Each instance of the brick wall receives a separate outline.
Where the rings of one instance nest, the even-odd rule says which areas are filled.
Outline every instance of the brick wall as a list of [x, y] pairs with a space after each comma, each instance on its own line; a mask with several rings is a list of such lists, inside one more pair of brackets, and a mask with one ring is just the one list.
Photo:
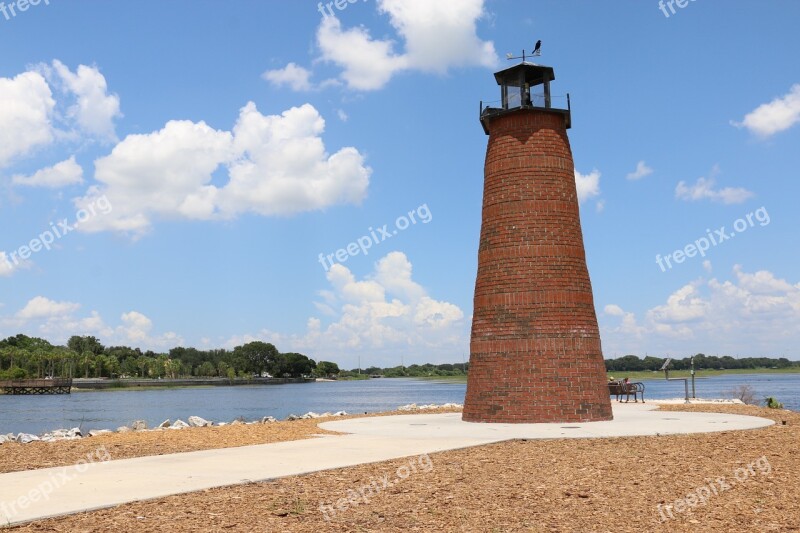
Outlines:
[[475, 422], [576, 422], [612, 419], [611, 407], [581, 229], [572, 155], [563, 114], [537, 109], [520, 109], [487, 120], [490, 135], [486, 158], [478, 274], [475, 289], [469, 373], [463, 420]]

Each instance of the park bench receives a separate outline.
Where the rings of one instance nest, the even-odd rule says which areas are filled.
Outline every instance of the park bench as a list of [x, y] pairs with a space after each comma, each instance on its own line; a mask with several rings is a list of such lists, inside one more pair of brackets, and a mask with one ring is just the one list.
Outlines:
[[627, 382], [617, 380], [608, 382], [609, 389], [609, 393], [616, 396], [616, 400], [620, 402], [623, 395], [626, 397], [626, 404], [629, 400], [631, 395], [633, 395], [635, 403], [638, 403], [638, 395], [641, 395], [642, 402], [645, 403], [644, 394], [645, 387], [643, 383], [639, 382]]

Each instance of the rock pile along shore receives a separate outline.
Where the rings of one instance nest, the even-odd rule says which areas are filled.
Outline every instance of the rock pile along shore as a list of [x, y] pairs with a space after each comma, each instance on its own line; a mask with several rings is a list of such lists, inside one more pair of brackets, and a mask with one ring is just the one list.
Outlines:
[[[265, 416], [259, 420], [247, 421], [241, 417], [229, 422], [213, 422], [198, 416], [189, 416], [186, 422], [177, 418], [173, 423], [169, 418], [153, 428], [149, 428], [146, 420], [137, 420], [126, 426], [122, 426], [113, 431], [108, 429], [93, 429], [84, 433], [81, 428], [59, 429], [38, 435], [24, 433], [12, 434], [14, 433], [0, 434], [0, 444], [8, 443], [52, 442], [68, 440], [74, 440], [113, 433], [119, 433], [149, 431], [179, 430], [187, 428], [200, 427], [220, 427], [230, 425], [243, 425], [266, 424], [277, 422], [279, 420], [271, 416]], [[344, 410], [333, 413], [327, 412], [320, 414], [311, 412], [301, 415], [290, 414], [285, 420], [290, 421], [345, 416], [349, 415]], [[396, 411], [421, 411], [442, 408], [461, 408], [462, 404], [449, 403], [441, 405], [432, 404], [419, 406], [411, 404], [398, 407]]]

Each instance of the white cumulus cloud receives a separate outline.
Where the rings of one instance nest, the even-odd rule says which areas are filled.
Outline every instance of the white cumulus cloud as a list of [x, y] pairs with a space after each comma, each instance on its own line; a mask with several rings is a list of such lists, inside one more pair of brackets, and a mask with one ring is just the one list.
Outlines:
[[700, 352], [736, 356], [764, 356], [797, 358], [800, 354], [797, 347], [800, 343], [800, 283], [795, 283], [779, 278], [769, 271], [746, 272], [739, 265], [733, 268], [733, 279], [723, 280], [712, 278], [708, 280], [699, 279], [683, 286], [668, 296], [666, 302], [645, 311], [640, 324], [633, 313], [620, 312], [613, 304], [606, 306], [606, 317], [601, 322], [604, 347], [607, 353], [652, 353], [691, 354]]
[[725, 187], [720, 189], [715, 189], [716, 181], [714, 178], [708, 178], [700, 177], [693, 185], [687, 185], [685, 181], [680, 181], [676, 187], [675, 192], [676, 198], [688, 201], [694, 201], [709, 200], [723, 203], [724, 204], [739, 204], [754, 196], [754, 193], [744, 188]]
[[330, 16], [323, 18], [317, 32], [317, 43], [322, 53], [322, 60], [338, 65], [342, 70], [341, 77], [348, 87], [358, 90], [374, 90], [382, 88], [399, 72], [410, 70], [442, 74], [455, 67], [478, 66], [495, 67], [498, 60], [492, 41], [482, 41], [477, 35], [477, 23], [484, 15], [484, 0], [440, 0], [433, 2], [426, 0], [378, 0], [378, 11], [388, 16], [400, 43], [390, 38], [376, 39], [363, 27], [343, 29], [338, 18]]
[[408, 59], [395, 53], [393, 40], [373, 40], [366, 29], [361, 27], [344, 30], [338, 18], [326, 17], [321, 23], [317, 33], [318, 44], [324, 60], [336, 64], [342, 68], [342, 78], [350, 88], [361, 90], [376, 90], [386, 85], [394, 74], [408, 67]]
[[575, 170], [575, 179], [579, 203], [582, 203], [591, 198], [599, 196], [601, 192], [600, 187], [600, 183], [601, 173], [596, 169], [588, 174], [581, 174], [579, 171]]
[[754, 193], [742, 187], [732, 187], [716, 188], [716, 177], [720, 172], [719, 167], [715, 166], [712, 170], [708, 178], [704, 177], [700, 177], [694, 184], [689, 185], [684, 181], [680, 181], [677, 185], [675, 191], [675, 198], [688, 201], [696, 201], [709, 200], [726, 204], [737, 204], [742, 203], [754, 196]]
[[333, 359], [353, 368], [360, 353], [367, 365], [391, 366], [399, 363], [395, 358], [402, 354], [412, 354], [433, 359], [443, 357], [449, 360], [466, 349], [468, 335], [464, 328], [464, 312], [452, 303], [435, 299], [413, 279], [413, 268], [407, 257], [402, 252], [391, 252], [376, 263], [374, 272], [363, 279], [357, 279], [350, 270], [340, 264], [333, 265], [326, 275], [331, 288], [319, 293], [325, 302], [319, 303], [329, 316], [325, 320], [315, 317], [309, 318], [304, 334], [288, 335], [265, 330], [256, 335], [243, 335], [232, 338], [226, 343], [231, 346], [254, 340], [265, 340], [295, 351], [311, 354], [318, 359]]
[[645, 161], [638, 161], [636, 169], [634, 172], [627, 174], [626, 178], [633, 181], [641, 179], [650, 175], [653, 173], [653, 169], [646, 164]]
[[768, 137], [788, 129], [800, 122], [800, 84], [795, 84], [786, 95], [776, 98], [770, 102], [761, 105], [751, 112], [747, 114], [741, 122], [731, 122], [735, 126], [748, 129], [752, 133], [761, 137]]
[[[110, 230], [139, 235], [147, 231], [155, 218], [217, 219], [234, 217], [247, 211], [263, 215], [287, 215], [342, 204], [359, 204], [366, 196], [371, 170], [364, 165], [364, 158], [355, 148], [346, 147], [333, 154], [327, 152], [321, 137], [326, 123], [314, 107], [308, 104], [290, 109], [279, 115], [262, 115], [253, 103], [248, 103], [242, 110], [232, 132], [215, 130], [203, 122], [170, 121], [160, 130], [149, 134], [129, 135], [116, 146], [109, 155], [96, 161], [95, 179], [98, 183], [75, 203], [81, 208], [104, 195], [115, 208], [112, 214], [92, 219], [80, 227], [84, 231]], [[228, 178], [224, 183], [219, 175], [224, 173]]]
[[57, 188], [74, 184], [79, 184], [83, 182], [83, 170], [81, 166], [77, 164], [74, 155], [69, 158], [52, 166], [41, 169], [30, 176], [16, 175], [12, 177], [12, 182], [17, 185], [37, 187], [42, 187]]
[[55, 137], [51, 117], [56, 104], [49, 86], [43, 76], [36, 72], [25, 72], [13, 78], [0, 78], [0, 168], [7, 166], [15, 159], [28, 154], [35, 149], [51, 144]]
[[175, 333], [171, 332], [156, 336], [151, 335], [153, 324], [152, 320], [143, 314], [135, 311], [122, 314], [121, 318], [122, 324], [115, 328], [114, 334], [113, 338], [116, 344], [123, 344], [135, 347], [148, 347], [146, 349], [153, 349], [166, 350], [184, 344], [183, 338]]
[[184, 339], [173, 331], [160, 334], [152, 332], [155, 328], [151, 319], [138, 311], [130, 311], [122, 314], [117, 325], [109, 325], [96, 310], [83, 315], [79, 312], [81, 307], [79, 303], [64, 301], [55, 301], [43, 296], [36, 296], [29, 301], [14, 315], [6, 316], [0, 315], [0, 329], [8, 330], [8, 334], [22, 333], [45, 338], [56, 344], [64, 344], [73, 335], [92, 335], [98, 337], [106, 345], [127, 345], [145, 350], [165, 350], [184, 344]]
[[92, 140], [115, 141], [114, 120], [121, 116], [118, 96], [109, 93], [105, 77], [94, 67], [79, 65], [74, 73], [59, 60], [54, 60], [51, 66], [42, 63], [12, 78], [0, 78], [0, 168], [6, 167], [23, 157], [31, 155], [37, 150], [59, 143]]
[[79, 309], [80, 305], [72, 302], [60, 302], [54, 301], [42, 296], [37, 296], [32, 299], [16, 314], [17, 318], [28, 320], [62, 316], [73, 312]]
[[109, 94], [106, 80], [96, 67], [79, 65], [74, 73], [66, 66], [58, 60], [53, 60], [53, 69], [62, 83], [65, 90], [75, 98], [75, 103], [68, 108], [67, 112], [69, 117], [75, 121], [79, 128], [91, 137], [111, 141], [116, 141], [114, 120], [122, 116], [120, 109], [120, 98], [114, 94]]
[[279, 87], [284, 86], [288, 86], [295, 91], [308, 91], [312, 89], [312, 85], [310, 81], [311, 71], [299, 66], [291, 61], [287, 66], [281, 69], [270, 70], [265, 72], [262, 77], [274, 85]]

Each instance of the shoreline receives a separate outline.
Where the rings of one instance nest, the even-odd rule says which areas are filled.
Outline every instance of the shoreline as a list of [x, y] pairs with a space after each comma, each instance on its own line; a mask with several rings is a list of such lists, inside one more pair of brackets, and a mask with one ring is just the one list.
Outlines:
[[282, 421], [267, 416], [258, 421], [238, 421], [218, 423], [211, 425], [195, 425], [171, 429], [167, 427], [138, 429], [127, 428], [123, 431], [102, 430], [94, 435], [75, 438], [69, 437], [52, 440], [35, 440], [24, 443], [12, 441], [0, 441], [0, 473], [5, 473], [58, 466], [70, 466], [88, 452], [102, 446], [107, 448], [115, 460], [164, 454], [215, 449], [304, 439], [322, 435], [338, 435], [339, 433], [321, 429], [318, 424], [326, 421], [420, 413], [461, 412], [461, 406], [443, 405], [419, 405], [411, 404], [386, 412], [358, 414], [349, 414], [344, 412], [319, 414], [309, 413], [299, 416], [293, 415]]
[[126, 378], [122, 379], [98, 378], [73, 378], [72, 385], [72, 391], [120, 389], [182, 388], [218, 386], [276, 385], [295, 383], [312, 383], [317, 381], [313, 378], [237, 378], [233, 379], [223, 378], [191, 378], [157, 379]]
[[148, 427], [146, 420], [137, 420], [129, 425], [117, 427], [116, 430], [106, 428], [89, 430], [84, 433], [79, 427], [54, 429], [37, 434], [33, 434], [24, 432], [0, 434], [0, 445], [7, 444], [19, 444], [28, 445], [39, 442], [46, 443], [92, 439], [106, 435], [122, 435], [132, 433], [147, 433], [182, 430], [200, 428], [220, 428], [232, 426], [251, 426], [261, 424], [270, 424], [303, 420], [341, 419], [357, 417], [380, 416], [391, 414], [418, 412], [445, 412], [449, 410], [464, 408], [461, 404], [448, 403], [441, 405], [430, 404], [424, 405], [410, 404], [398, 407], [392, 411], [358, 414], [350, 414], [344, 411], [318, 413], [308, 412], [302, 415], [289, 414], [284, 420], [279, 420], [271, 416], [264, 416], [259, 419], [247, 421], [242, 418], [237, 418], [230, 422], [220, 421], [211, 421], [195, 415], [187, 417], [188, 423], [180, 419], [168, 419], [153, 427]]
[[[697, 370], [695, 375], [696, 379], [703, 379], [726, 376], [727, 375], [791, 375], [800, 374], [800, 367], [793, 367], [785, 369], [743, 369], [711, 370], [709, 369]], [[662, 371], [606, 371], [607, 377], [629, 377], [633, 380], [664, 381], [664, 375]], [[416, 379], [428, 381], [440, 381], [446, 383], [467, 383], [467, 375], [462, 376], [408, 376], [403, 378], [410, 379]], [[691, 378], [690, 370], [670, 370], [670, 377], [679, 378]], [[388, 379], [398, 379], [396, 378], [385, 378]]]

